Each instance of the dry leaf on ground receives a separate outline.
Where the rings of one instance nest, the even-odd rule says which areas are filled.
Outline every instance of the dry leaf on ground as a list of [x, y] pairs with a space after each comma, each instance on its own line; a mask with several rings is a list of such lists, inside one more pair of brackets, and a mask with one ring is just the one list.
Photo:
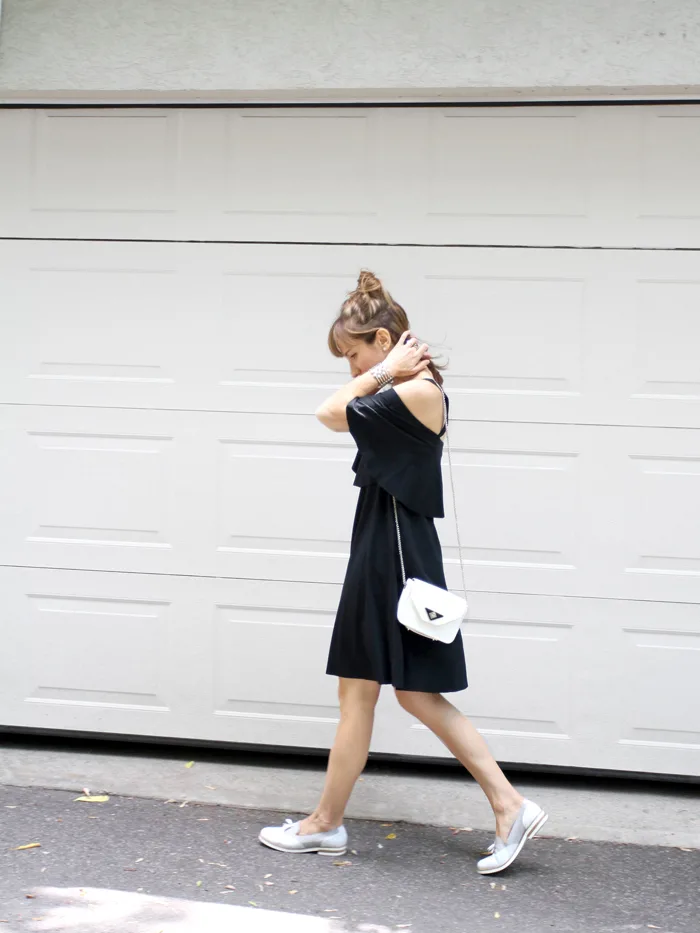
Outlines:
[[23, 850], [31, 849], [41, 847], [41, 844], [37, 842], [27, 844], [16, 847], [15, 848], [16, 851]]
[[101, 803], [106, 802], [110, 799], [108, 795], [84, 795], [74, 799], [74, 802], [82, 802]]
[[333, 863], [334, 866], [339, 867], [347, 867], [352, 865], [352, 862], [348, 860], [335, 860]]
[[187, 767], [188, 769], [193, 767], [195, 763], [194, 761], [190, 761], [185, 764], [186, 769]]
[[388, 840], [392, 840], [397, 838], [397, 834], [395, 833], [391, 833], [384, 837]]

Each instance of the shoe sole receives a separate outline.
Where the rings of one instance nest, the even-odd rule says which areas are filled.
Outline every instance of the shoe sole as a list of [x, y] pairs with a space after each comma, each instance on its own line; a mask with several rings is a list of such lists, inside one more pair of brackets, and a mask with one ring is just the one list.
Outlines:
[[333, 857], [343, 855], [347, 853], [347, 847], [332, 848], [320, 847], [311, 847], [290, 849], [275, 845], [263, 838], [262, 833], [258, 838], [262, 844], [276, 851], [283, 852], [289, 854], [300, 854], [315, 853], [321, 855]]
[[479, 873], [483, 875], [499, 873], [509, 867], [516, 859], [527, 841], [535, 836], [545, 824], [548, 819], [548, 814], [542, 811], [539, 815], [527, 829], [515, 851], [504, 864], [493, 868], [485, 869], [477, 869]]

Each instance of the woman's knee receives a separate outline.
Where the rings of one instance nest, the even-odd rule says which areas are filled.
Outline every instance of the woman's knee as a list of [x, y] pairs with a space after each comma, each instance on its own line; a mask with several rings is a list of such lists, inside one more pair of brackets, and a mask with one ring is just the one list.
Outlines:
[[380, 684], [372, 681], [347, 678], [340, 678], [338, 693], [340, 702], [341, 712], [358, 708], [374, 710], [380, 694], [381, 688]]
[[395, 689], [396, 698], [403, 709], [418, 719], [422, 719], [427, 715], [439, 704], [442, 699], [440, 694], [410, 691]]

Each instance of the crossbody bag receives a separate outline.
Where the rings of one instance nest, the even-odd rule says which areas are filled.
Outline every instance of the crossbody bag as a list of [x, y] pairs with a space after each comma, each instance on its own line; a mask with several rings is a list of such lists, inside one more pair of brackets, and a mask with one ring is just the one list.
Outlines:
[[447, 406], [444, 390], [439, 386], [442, 395], [445, 430], [445, 437], [447, 442], [449, 469], [463, 591], [463, 596], [454, 594], [448, 590], [417, 578], [407, 578], [406, 574], [396, 498], [392, 496], [403, 587], [398, 605], [397, 614], [399, 622], [411, 631], [430, 639], [448, 644], [454, 641], [468, 612], [467, 594], [460, 536], [456, 510], [456, 502], [449, 435]]

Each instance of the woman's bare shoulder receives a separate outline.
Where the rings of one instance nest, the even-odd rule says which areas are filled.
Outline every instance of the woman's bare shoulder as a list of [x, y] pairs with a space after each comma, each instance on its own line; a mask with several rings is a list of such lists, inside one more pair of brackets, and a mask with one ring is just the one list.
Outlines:
[[412, 414], [426, 426], [436, 433], [441, 431], [443, 424], [443, 404], [441, 391], [434, 383], [424, 378], [420, 378], [403, 383], [395, 387], [395, 391]]

